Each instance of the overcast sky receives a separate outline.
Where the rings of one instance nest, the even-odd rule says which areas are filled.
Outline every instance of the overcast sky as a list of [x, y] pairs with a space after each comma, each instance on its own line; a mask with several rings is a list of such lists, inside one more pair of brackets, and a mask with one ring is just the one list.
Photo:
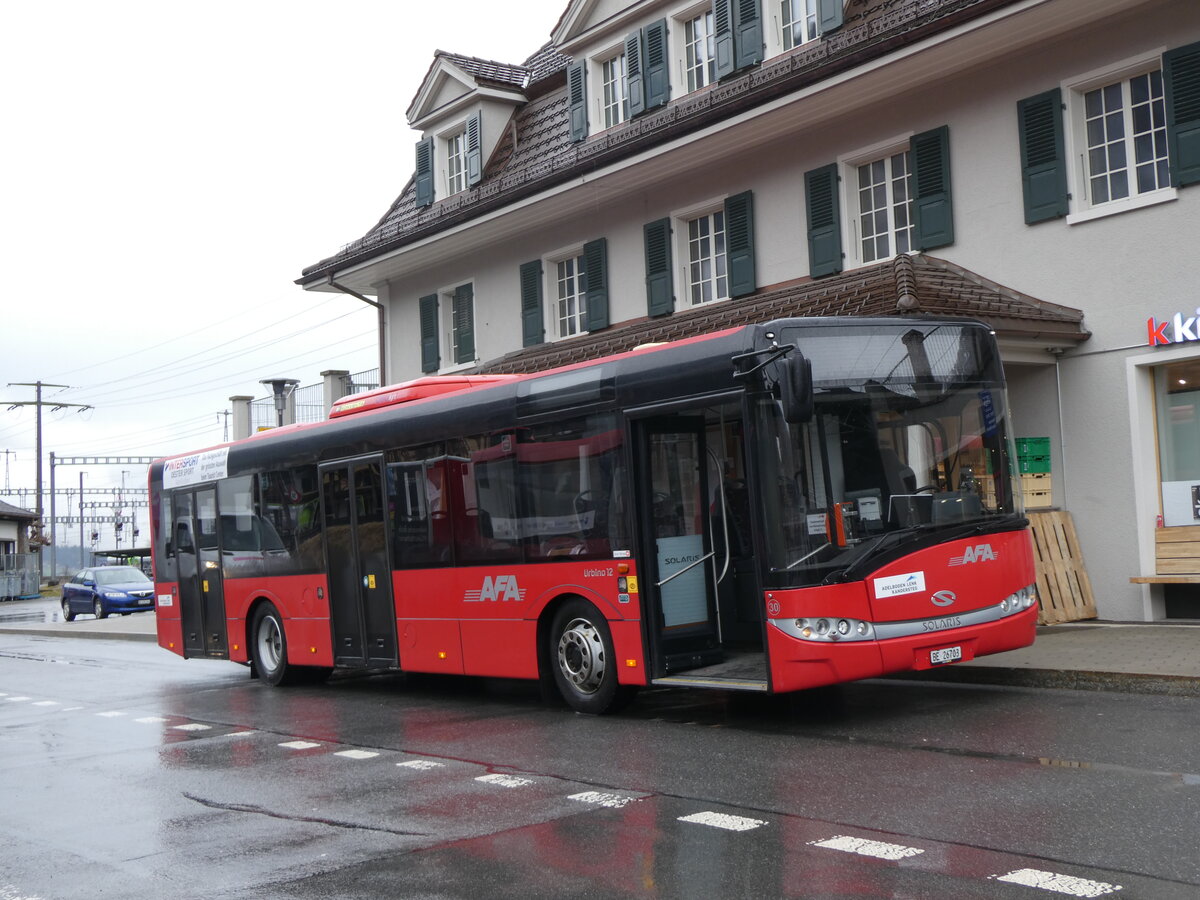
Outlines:
[[[89, 411], [43, 412], [43, 450], [60, 456], [165, 455], [220, 443], [230, 395], [266, 396], [260, 378], [293, 377], [312, 385], [324, 369], [362, 371], [377, 366], [376, 313], [352, 297], [304, 292], [292, 283], [304, 269], [362, 235], [379, 219], [412, 175], [415, 140], [404, 116], [437, 49], [519, 64], [547, 40], [568, 0], [521, 0], [517, 16], [513, 4], [460, 0], [450, 6], [406, 0], [216, 0], [201, 4], [145, 0], [69, 0], [53, 3], [0, 3], [0, 81], [3, 85], [0, 181], [0, 237], [5, 273], [0, 313], [0, 401], [0, 451], [11, 488], [34, 488], [35, 409], [8, 410], [11, 401], [33, 401], [35, 389], [7, 384], [39, 381], [70, 386], [44, 389], [44, 400], [92, 405]], [[84, 488], [122, 483], [122, 467], [88, 468]], [[58, 467], [59, 487], [79, 485], [79, 468]], [[126, 484], [144, 484], [145, 468], [124, 467]]]

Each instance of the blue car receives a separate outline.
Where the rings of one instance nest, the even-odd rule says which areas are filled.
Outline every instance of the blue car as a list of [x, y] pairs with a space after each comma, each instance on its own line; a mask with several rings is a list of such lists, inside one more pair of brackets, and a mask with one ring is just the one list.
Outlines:
[[74, 620], [77, 614], [92, 614], [98, 619], [102, 619], [113, 613], [127, 614], [154, 609], [154, 590], [152, 581], [138, 568], [131, 566], [101, 566], [82, 570], [63, 585], [62, 606], [64, 619], [69, 622]]

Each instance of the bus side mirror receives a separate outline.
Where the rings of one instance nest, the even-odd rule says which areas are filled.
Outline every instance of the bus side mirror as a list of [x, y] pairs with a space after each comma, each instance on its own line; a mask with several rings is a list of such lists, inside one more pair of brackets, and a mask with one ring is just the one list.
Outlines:
[[791, 424], [802, 424], [812, 419], [814, 407], [811, 361], [795, 351], [783, 361], [780, 385], [782, 406], [785, 420]]

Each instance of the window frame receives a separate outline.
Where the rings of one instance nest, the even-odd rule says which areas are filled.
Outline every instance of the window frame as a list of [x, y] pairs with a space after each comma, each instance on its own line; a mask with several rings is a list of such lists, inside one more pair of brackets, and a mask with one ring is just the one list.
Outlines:
[[[559, 341], [588, 334], [586, 264], [584, 254], [584, 243], [580, 242], [563, 248], [543, 258], [545, 333], [548, 341]], [[578, 330], [570, 334], [563, 334], [560, 328], [561, 320], [559, 305], [562, 299], [559, 295], [559, 265], [569, 261], [574, 262], [577, 268], [574, 277], [576, 289], [574, 296], [577, 306], [574, 316]]]
[[[467, 123], [464, 121], [440, 135], [438, 139], [440, 151], [439, 158], [441, 168], [442, 182], [445, 188], [445, 198], [467, 190], [468, 185], [468, 169], [467, 156], [468, 150]], [[453, 164], [457, 160], [459, 166], [455, 171]], [[457, 153], [454, 149], [457, 142]], [[461, 182], [456, 188], [456, 182]]]
[[[882, 260], [894, 258], [899, 252], [914, 253], [916, 244], [912, 150], [913, 131], [888, 139], [839, 157], [837, 161], [839, 177], [838, 196], [842, 211], [842, 232], [845, 268], [879, 264]], [[886, 257], [878, 256], [870, 260], [864, 259], [861, 220], [863, 215], [859, 199], [859, 167], [884, 160], [888, 167], [886, 185], [888, 201], [888, 234], [891, 251]], [[895, 206], [892, 191], [891, 159], [902, 153], [907, 155], [908, 220], [909, 246], [906, 251], [897, 251], [895, 238], [897, 233], [893, 211]]]
[[[1064, 80], [1060, 84], [1065, 105], [1064, 148], [1068, 194], [1071, 208], [1066, 217], [1067, 224], [1076, 224], [1177, 199], [1177, 189], [1170, 184], [1169, 175], [1166, 185], [1143, 193], [1136, 193], [1136, 159], [1133, 155], [1133, 135], [1129, 128], [1131, 108], [1128, 86], [1132, 78], [1155, 71], [1162, 72], [1166, 47], [1161, 47]], [[1093, 204], [1086, 127], [1085, 96], [1087, 92], [1119, 83], [1122, 87], [1122, 110], [1127, 128], [1124, 138], [1127, 150], [1126, 159], [1130, 193], [1124, 198]]]
[[[592, 134], [597, 133], [622, 124], [630, 119], [628, 96], [628, 87], [624, 43], [619, 41], [601, 51], [592, 57], [591, 83], [597, 86], [595, 92], [595, 125], [589, 129]], [[615, 82], [606, 80], [606, 67], [619, 61], [620, 76]], [[620, 95], [616, 102], [610, 103], [607, 98], [607, 90], [612, 83], [619, 87]], [[615, 108], [618, 117], [610, 120], [610, 115]]]
[[[672, 13], [669, 39], [676, 50], [674, 56], [678, 71], [678, 82], [682, 93], [689, 93], [706, 88], [717, 82], [716, 67], [714, 5], [710, 2], [695, 4]], [[688, 39], [691, 27], [697, 20], [704, 20], [708, 32], [703, 39], [705, 58], [697, 64], [689, 62], [689, 54], [698, 42]], [[704, 78], [701, 84], [693, 81], [697, 69], [703, 72]]]
[[[678, 300], [677, 311], [725, 302], [731, 299], [731, 275], [729, 265], [728, 224], [725, 220], [727, 197], [722, 196], [675, 212], [671, 216], [675, 256], [679, 281], [675, 286], [674, 292]], [[693, 242], [690, 225], [704, 217], [714, 222], [717, 215], [721, 216], [722, 225], [720, 231], [722, 248], [719, 255], [716, 250], [715, 239], [716, 231], [710, 231], [709, 240], [713, 242], [713, 252], [711, 256], [713, 273], [711, 277], [694, 283], [698, 285], [707, 283], [713, 285], [713, 297], [708, 300], [693, 301], [691, 270], [694, 264], [691, 252]], [[723, 274], [716, 274], [718, 256], [724, 260]], [[725, 288], [723, 296], [718, 289], [718, 283], [723, 278]]]
[[[820, 37], [820, 17], [819, 0], [774, 0], [774, 11], [775, 27], [773, 31], [778, 44], [778, 52], [784, 53], [816, 40]], [[794, 20], [788, 23], [784, 23], [784, 7], [790, 7], [795, 3], [803, 3], [805, 7], [804, 18], [804, 24], [808, 26], [810, 17], [813, 34], [807, 35], [808, 27], [804, 28], [806, 35], [801, 41], [789, 44], [785, 32], [789, 27], [794, 35], [796, 22]]]
[[[455, 284], [441, 287], [433, 293], [437, 296], [437, 323], [438, 333], [439, 365], [436, 371], [428, 374], [445, 374], [469, 368], [477, 363], [479, 358], [476, 293], [476, 279], [468, 278]], [[472, 359], [458, 361], [458, 350], [459, 336], [455, 329], [454, 305], [456, 292], [461, 288], [469, 285], [471, 289], [471, 329], [473, 345]]]

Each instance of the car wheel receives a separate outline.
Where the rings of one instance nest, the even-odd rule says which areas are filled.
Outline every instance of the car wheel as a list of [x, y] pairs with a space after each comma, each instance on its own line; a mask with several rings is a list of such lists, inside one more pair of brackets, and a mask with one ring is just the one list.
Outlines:
[[102, 619], [106, 618], [108, 614], [104, 608], [102, 601], [98, 598], [94, 598], [93, 611], [96, 619]]
[[588, 601], [578, 598], [568, 602], [556, 612], [550, 632], [549, 655], [556, 685], [567, 704], [578, 712], [600, 714], [616, 711], [631, 700], [636, 688], [618, 685], [615, 656], [610, 631], [604, 618]]
[[75, 620], [76, 614], [71, 608], [68, 600], [64, 597], [62, 600], [62, 611], [64, 620], [68, 622], [72, 622]]

